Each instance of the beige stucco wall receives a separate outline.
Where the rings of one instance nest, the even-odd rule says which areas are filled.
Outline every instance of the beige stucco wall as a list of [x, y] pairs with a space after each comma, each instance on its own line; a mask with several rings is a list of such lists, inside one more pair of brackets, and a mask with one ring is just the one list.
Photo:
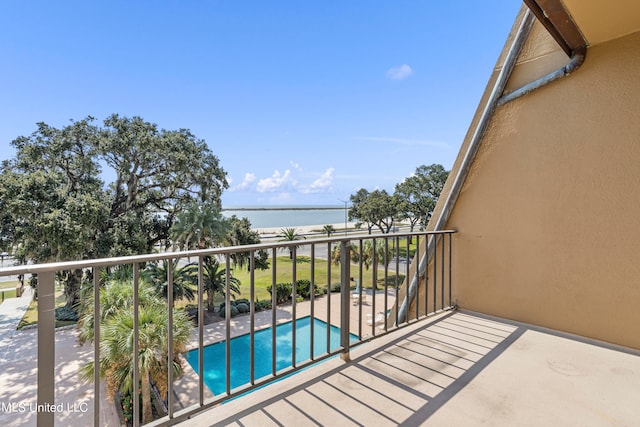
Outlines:
[[[483, 141], [447, 226], [460, 232], [455, 236], [453, 265], [454, 299], [460, 307], [552, 328], [640, 349], [640, 32], [589, 48], [586, 62], [576, 73], [498, 109]], [[538, 73], [541, 67], [527, 60], [514, 76], [523, 81], [529, 65], [532, 75]], [[535, 44], [548, 47], [548, 43], [540, 43], [541, 33], [534, 31], [527, 58], [535, 60]], [[557, 54], [548, 52], [537, 57], [549, 63], [557, 62]]]

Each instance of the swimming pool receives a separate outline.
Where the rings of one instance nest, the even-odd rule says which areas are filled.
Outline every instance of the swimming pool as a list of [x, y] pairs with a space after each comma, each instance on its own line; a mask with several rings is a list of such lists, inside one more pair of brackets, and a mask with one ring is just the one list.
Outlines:
[[[215, 395], [226, 393], [225, 341], [206, 346], [203, 350], [204, 358], [204, 371], [203, 380], [205, 384]], [[250, 383], [250, 333], [230, 339], [231, 358], [230, 377], [231, 389]], [[272, 364], [272, 327], [254, 332], [255, 364], [255, 379], [271, 374]], [[280, 370], [292, 366], [292, 321], [276, 325], [276, 370]], [[296, 364], [310, 359], [310, 316], [296, 319]], [[327, 323], [321, 320], [314, 318], [314, 357], [326, 353]], [[330, 326], [330, 349], [337, 349], [340, 345], [340, 329], [334, 326]], [[198, 375], [198, 350], [194, 349], [185, 354], [186, 359]], [[351, 342], [358, 340], [356, 335], [350, 334]]]

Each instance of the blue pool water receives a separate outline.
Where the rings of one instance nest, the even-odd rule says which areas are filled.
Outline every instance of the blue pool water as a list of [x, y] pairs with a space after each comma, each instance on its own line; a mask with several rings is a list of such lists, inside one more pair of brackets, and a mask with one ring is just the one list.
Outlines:
[[[203, 380], [205, 384], [215, 395], [226, 393], [225, 345], [224, 341], [204, 347], [204, 373]], [[250, 383], [250, 335], [248, 334], [231, 339], [231, 362], [230, 377], [231, 389]], [[255, 380], [271, 374], [272, 364], [272, 327], [255, 332]], [[292, 322], [276, 325], [276, 370], [280, 370], [292, 366]], [[310, 317], [307, 316], [296, 320], [296, 364], [310, 359]], [[327, 324], [323, 321], [314, 318], [314, 357], [326, 353]], [[334, 326], [330, 326], [330, 349], [337, 349], [340, 345], [340, 329]], [[197, 374], [198, 372], [198, 351], [196, 349], [186, 353], [185, 357]], [[352, 342], [357, 340], [357, 336], [350, 333]]]

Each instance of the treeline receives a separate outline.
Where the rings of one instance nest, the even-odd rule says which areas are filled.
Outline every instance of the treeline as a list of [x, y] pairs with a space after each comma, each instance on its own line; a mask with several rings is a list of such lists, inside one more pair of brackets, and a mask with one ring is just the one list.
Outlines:
[[395, 186], [394, 194], [390, 194], [385, 190], [377, 190], [370, 192], [363, 188], [359, 189], [355, 194], [350, 196], [351, 206], [348, 213], [349, 219], [365, 225], [370, 235], [375, 226], [383, 233], [389, 233], [397, 221], [409, 221], [412, 232], [417, 224], [424, 229], [430, 219], [438, 199], [441, 193], [449, 173], [441, 164], [433, 164], [428, 166], [424, 165], [418, 167], [414, 174]]

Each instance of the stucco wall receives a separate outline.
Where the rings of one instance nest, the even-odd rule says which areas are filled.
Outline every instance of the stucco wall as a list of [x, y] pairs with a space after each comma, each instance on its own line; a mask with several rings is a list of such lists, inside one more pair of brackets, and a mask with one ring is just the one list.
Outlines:
[[[447, 226], [460, 232], [454, 237], [454, 300], [463, 308], [544, 326], [640, 349], [640, 122], [640, 32], [589, 48], [586, 62], [576, 73], [498, 109], [484, 139]], [[521, 81], [527, 71], [522, 66], [516, 76]], [[558, 56], [548, 53], [541, 56], [555, 62]], [[541, 67], [532, 64], [536, 74]]]

